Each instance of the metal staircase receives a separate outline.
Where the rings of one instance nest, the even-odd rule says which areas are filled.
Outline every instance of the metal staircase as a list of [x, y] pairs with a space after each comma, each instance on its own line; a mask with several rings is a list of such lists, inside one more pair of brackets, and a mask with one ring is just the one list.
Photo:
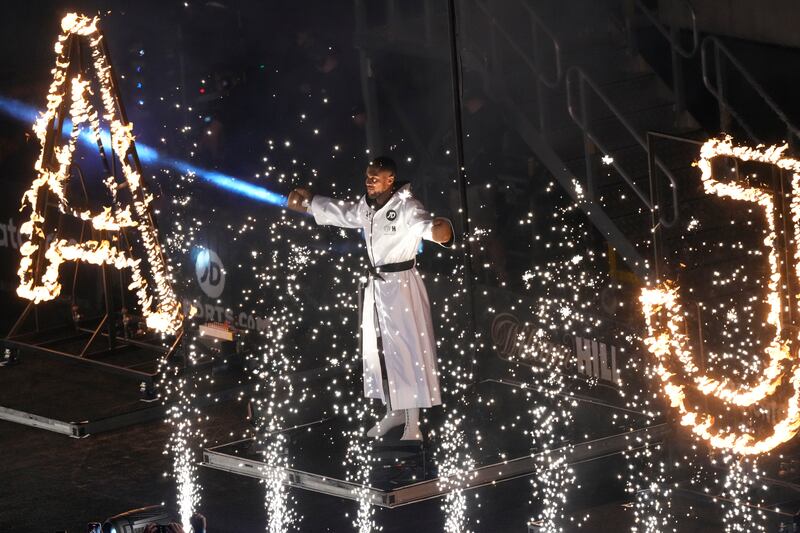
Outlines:
[[730, 131], [735, 126], [741, 128], [751, 140], [757, 143], [770, 142], [753, 122], [752, 117], [741, 112], [729, 101], [728, 92], [732, 80], [741, 85], [747, 86], [760, 102], [765, 113], [771, 121], [770, 128], [772, 133], [780, 131], [786, 132], [784, 139], [793, 148], [800, 139], [800, 130], [749, 71], [720, 39], [710, 36], [702, 40], [701, 50], [703, 83], [718, 103], [721, 131]]
[[[681, 207], [676, 189], [686, 175], [696, 173], [691, 164], [697, 157], [697, 143], [682, 143], [681, 139], [704, 140], [708, 136], [687, 110], [684, 67], [700, 53], [704, 86], [719, 104], [720, 130], [749, 136], [756, 143], [766, 139], [728, 97], [732, 86], [746, 86], [760, 107], [759, 126], [764, 122], [762, 115], [770, 115], [769, 132], [785, 131], [790, 144], [800, 136], [799, 130], [724, 43], [712, 35], [701, 40], [696, 27], [694, 11], [688, 0], [672, 0], [672, 8], [686, 11], [690, 29], [683, 32], [665, 25], [645, 0], [571, 0], [565, 4], [537, 0], [463, 0], [458, 2], [461, 69], [479, 75], [484, 91], [500, 106], [507, 124], [514, 129], [558, 183], [566, 190], [634, 274], [643, 279], [652, 274], [653, 226], [669, 227], [676, 223]], [[396, 0], [390, 0], [369, 23], [363, 13], [368, 11], [362, 0], [355, 0], [359, 23], [357, 48], [375, 53], [390, 51], [447, 62], [444, 20], [433, 3], [424, 2], [424, 11], [404, 10]], [[643, 31], [665, 44], [670, 54], [671, 71], [664, 80], [639, 52], [637, 34]], [[368, 101], [374, 78], [371, 58], [362, 62]]]
[[[566, 17], [549, 4], [540, 10], [530, 2], [518, 2], [518, 12], [505, 5], [501, 14], [483, 0], [473, 0], [486, 23], [490, 49], [503, 46], [502, 52], [492, 52], [486, 64], [484, 80], [493, 96], [503, 103], [509, 117], [524, 140], [564, 189], [569, 192], [587, 216], [635, 274], [644, 279], [649, 270], [651, 216], [655, 204], [650, 189], [646, 132], [653, 130], [685, 137], [699, 134], [699, 124], [681, 109], [673, 92], [628, 44], [623, 27], [603, 4], [595, 1], [571, 2], [570, 16]], [[656, 158], [655, 164], [668, 181], [676, 184], [682, 172], [691, 172], [691, 155], [684, 149]], [[673, 225], [677, 216], [677, 202], [670, 202], [671, 209], [658, 215], [663, 225]], [[517, 55], [520, 61], [510, 64], [492, 59]], [[536, 53], [526, 51], [518, 42], [535, 43]], [[535, 96], [526, 98], [526, 91], [520, 84], [530, 83]], [[520, 76], [518, 67], [528, 68], [528, 76]], [[518, 23], [523, 16], [528, 24]], [[555, 11], [546, 13], [548, 5]]]

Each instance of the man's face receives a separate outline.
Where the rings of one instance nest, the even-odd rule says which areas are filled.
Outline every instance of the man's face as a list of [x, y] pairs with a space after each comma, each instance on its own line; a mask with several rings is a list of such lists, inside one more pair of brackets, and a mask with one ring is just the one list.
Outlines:
[[394, 173], [388, 170], [379, 170], [368, 166], [366, 173], [366, 179], [365, 183], [368, 197], [373, 200], [390, 189], [395, 179]]

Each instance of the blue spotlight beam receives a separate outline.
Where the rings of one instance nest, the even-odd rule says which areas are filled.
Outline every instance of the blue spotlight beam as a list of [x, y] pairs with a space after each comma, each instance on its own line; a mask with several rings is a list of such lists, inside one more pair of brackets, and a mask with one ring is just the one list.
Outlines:
[[[181, 173], [190, 173], [218, 188], [258, 201], [285, 208], [287, 204], [287, 197], [283, 195], [224, 173], [201, 168], [186, 161], [160, 154], [155, 148], [137, 142], [136, 147], [141, 161], [147, 164], [170, 168]], [[14, 119], [31, 125], [39, 117], [39, 111], [34, 107], [17, 100], [0, 96], [0, 112]], [[96, 146], [93, 136], [88, 132], [83, 132], [80, 137], [81, 141], [91, 146]], [[110, 146], [110, 134], [105, 128], [102, 132], [103, 145]]]

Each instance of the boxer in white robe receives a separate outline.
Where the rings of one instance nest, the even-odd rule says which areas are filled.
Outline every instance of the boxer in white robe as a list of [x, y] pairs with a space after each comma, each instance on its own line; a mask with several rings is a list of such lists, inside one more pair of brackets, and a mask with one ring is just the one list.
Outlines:
[[435, 340], [428, 296], [423, 282], [415, 267], [415, 258], [422, 238], [447, 246], [453, 241], [452, 224], [446, 219], [433, 217], [412, 194], [410, 185], [396, 182], [396, 167], [393, 161], [385, 156], [371, 160], [366, 173], [366, 195], [356, 202], [341, 201], [313, 194], [305, 189], [296, 189], [289, 194], [288, 207], [297, 211], [312, 213], [318, 224], [363, 230], [369, 262], [372, 266], [364, 292], [361, 319], [364, 389], [365, 397], [381, 399], [387, 406], [387, 415], [367, 432], [370, 437], [383, 436], [390, 428], [405, 425], [401, 440], [422, 440], [419, 425], [419, 409], [441, 404], [441, 395], [437, 370]]

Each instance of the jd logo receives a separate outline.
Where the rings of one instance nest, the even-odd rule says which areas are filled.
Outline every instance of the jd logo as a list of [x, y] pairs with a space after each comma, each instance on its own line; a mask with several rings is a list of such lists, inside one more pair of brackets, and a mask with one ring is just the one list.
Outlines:
[[396, 219], [397, 217], [397, 212], [394, 210], [389, 210], [386, 215], [387, 220], [392, 221]]
[[217, 254], [212, 250], [206, 249], [202, 249], [197, 256], [195, 265], [196, 277], [201, 288], [206, 295], [210, 298], [218, 298], [223, 292], [225, 285], [225, 273], [223, 263]]

